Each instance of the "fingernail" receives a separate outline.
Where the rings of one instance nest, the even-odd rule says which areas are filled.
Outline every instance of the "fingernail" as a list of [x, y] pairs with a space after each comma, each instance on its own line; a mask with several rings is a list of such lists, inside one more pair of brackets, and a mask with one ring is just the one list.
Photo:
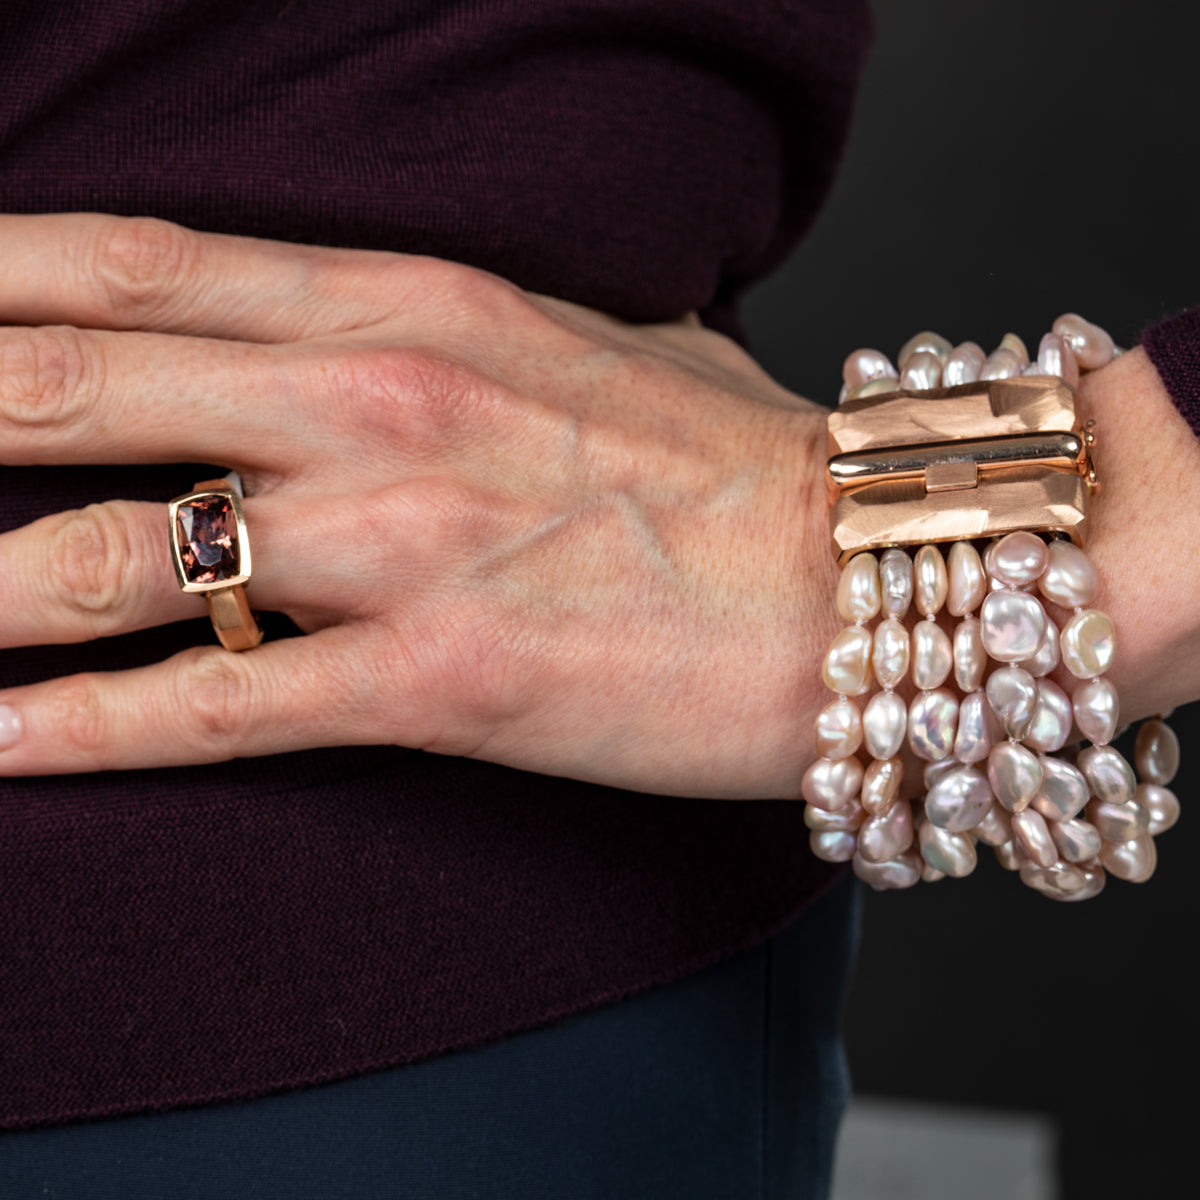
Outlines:
[[6, 749], [17, 742], [21, 734], [21, 720], [17, 710], [8, 705], [0, 704], [0, 750]]

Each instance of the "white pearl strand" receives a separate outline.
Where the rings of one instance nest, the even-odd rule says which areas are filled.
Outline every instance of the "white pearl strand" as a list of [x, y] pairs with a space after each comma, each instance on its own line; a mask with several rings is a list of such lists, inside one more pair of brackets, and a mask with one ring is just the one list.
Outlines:
[[[1086, 900], [1103, 889], [1107, 873], [1132, 883], [1149, 879], [1157, 863], [1153, 837], [1174, 825], [1180, 804], [1168, 786], [1180, 763], [1178, 741], [1160, 717], [1143, 723], [1133, 752], [1141, 782], [1111, 742], [1118, 732], [1119, 699], [1104, 675], [1114, 659], [1114, 630], [1106, 613], [1089, 607], [1097, 589], [1096, 574], [1085, 553], [1064, 537], [1020, 531], [992, 540], [982, 553], [969, 541], [955, 542], [945, 558], [937, 546], [858, 554], [843, 568], [836, 605], [847, 625], [834, 639], [821, 670], [824, 682], [836, 695], [815, 720], [817, 759], [801, 782], [812, 849], [822, 860], [852, 863], [855, 874], [877, 889], [901, 888], [973, 872], [979, 843], [992, 847], [999, 862], [1043, 895], [1060, 900]], [[857, 350], [845, 360], [842, 400], [903, 389], [924, 390], [1022, 374], [1056, 375], [1075, 385], [1082, 371], [1102, 367], [1118, 353], [1106, 332], [1071, 313], [1057, 319], [1032, 362], [1021, 340], [1009, 333], [989, 357], [971, 341], [956, 347], [934, 333], [920, 333], [901, 349], [898, 368], [876, 350]], [[924, 799], [911, 802], [902, 795], [904, 744], [924, 766]], [[1078, 682], [1071, 698], [1048, 676], [1061, 664]], [[894, 691], [910, 675], [917, 692], [908, 706]], [[1090, 743], [1073, 755], [1059, 755], [1074, 734]], [[937, 621], [943, 608], [958, 621], [951, 637]], [[903, 622], [913, 602], [921, 618], [910, 632]], [[874, 678], [880, 686], [861, 711], [855, 699], [871, 692]], [[1061, 627], [1045, 609], [1045, 601], [1062, 613]], [[952, 673], [961, 696], [945, 685]]]

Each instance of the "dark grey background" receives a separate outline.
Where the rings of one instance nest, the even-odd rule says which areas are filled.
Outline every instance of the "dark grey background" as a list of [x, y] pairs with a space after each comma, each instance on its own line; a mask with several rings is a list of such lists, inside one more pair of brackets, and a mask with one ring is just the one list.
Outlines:
[[[1147, 322], [1200, 301], [1200, 133], [1200, 5], [1168, 0], [877, 0], [878, 35], [840, 182], [815, 231], [785, 269], [752, 296], [745, 315], [753, 350], [775, 376], [797, 392], [832, 403], [844, 355], [859, 344], [894, 350], [921, 327], [993, 347], [1008, 328], [1034, 343], [1060, 311], [1079, 310], [1131, 346]], [[865, 898], [863, 948], [847, 1014], [847, 1039], [859, 1092], [1047, 1112], [1061, 1124], [1063, 1200], [1151, 1196], [1164, 1187], [1195, 1189], [1197, 1045], [1193, 973], [1199, 912], [1193, 880], [1200, 845], [1194, 799], [1200, 779], [1200, 709], [1193, 705], [1172, 718], [1185, 752], [1177, 784], [1186, 815], [1159, 843], [1159, 872], [1143, 888], [1112, 882], [1102, 896], [1084, 905], [1057, 905], [1029, 892], [988, 861], [969, 879]], [[1170, 497], [1146, 496], [1146, 552], [1154, 554], [1154, 511]]]

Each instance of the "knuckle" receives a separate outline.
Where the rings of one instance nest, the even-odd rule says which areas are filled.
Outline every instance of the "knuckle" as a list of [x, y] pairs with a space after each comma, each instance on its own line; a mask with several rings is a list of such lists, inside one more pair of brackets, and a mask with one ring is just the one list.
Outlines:
[[160, 308], [173, 289], [189, 272], [195, 261], [198, 243], [195, 237], [182, 227], [159, 218], [120, 218], [104, 228], [95, 245], [95, 272], [108, 300], [119, 315], [142, 318]]
[[94, 675], [81, 674], [61, 680], [53, 690], [49, 707], [51, 726], [69, 749], [82, 759], [99, 766], [107, 743], [105, 712], [101, 694]]
[[132, 602], [137, 558], [128, 525], [110, 505], [96, 504], [65, 515], [49, 543], [49, 576], [55, 599], [65, 608], [88, 619], [91, 624], [118, 624]]
[[423, 447], [440, 443], [464, 402], [479, 386], [465, 368], [423, 350], [398, 346], [386, 346], [345, 352], [329, 364], [329, 377], [323, 382], [328, 391], [325, 401], [333, 403], [347, 422], [373, 436], [384, 436], [391, 442], [401, 442], [409, 452], [419, 455]]
[[211, 647], [194, 656], [185, 657], [181, 686], [181, 710], [185, 737], [214, 758], [235, 756], [244, 741], [252, 720], [252, 683], [242, 656]]
[[95, 373], [94, 359], [81, 332], [71, 327], [63, 326], [13, 330], [0, 339], [0, 409], [7, 420], [16, 426], [33, 428], [61, 426], [70, 422], [84, 401], [86, 379]]

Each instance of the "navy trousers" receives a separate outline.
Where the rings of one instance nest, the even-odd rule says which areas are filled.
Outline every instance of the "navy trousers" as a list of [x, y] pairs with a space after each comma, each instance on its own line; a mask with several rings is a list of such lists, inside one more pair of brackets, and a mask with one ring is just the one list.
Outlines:
[[856, 895], [847, 879], [769, 941], [683, 980], [616, 1004], [472, 1050], [324, 1086], [248, 1101], [0, 1134], [0, 1194], [7, 1200], [137, 1200], [162, 1197], [172, 1200], [469, 1200], [816, 1200], [828, 1193], [836, 1132], [849, 1088], [838, 1028], [856, 929]]

